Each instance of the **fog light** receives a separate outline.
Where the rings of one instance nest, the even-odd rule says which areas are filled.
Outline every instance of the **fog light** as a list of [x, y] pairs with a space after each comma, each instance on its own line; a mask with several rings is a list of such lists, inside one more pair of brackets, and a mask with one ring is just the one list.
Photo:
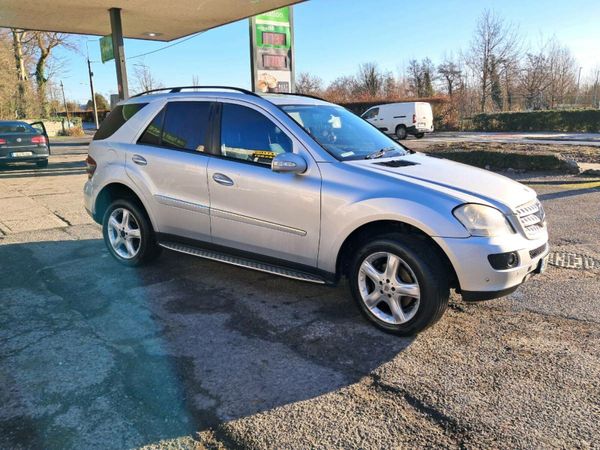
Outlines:
[[517, 252], [509, 252], [505, 253], [488, 255], [488, 259], [492, 267], [496, 270], [504, 270], [516, 267], [519, 265], [519, 256]]

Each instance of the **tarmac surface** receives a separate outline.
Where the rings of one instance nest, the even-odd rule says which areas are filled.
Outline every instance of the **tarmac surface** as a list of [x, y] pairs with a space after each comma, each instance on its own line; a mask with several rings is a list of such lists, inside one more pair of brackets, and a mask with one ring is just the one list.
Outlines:
[[[304, 283], [166, 251], [154, 265], [140, 269], [123, 268], [107, 254], [99, 229], [82, 209], [81, 189], [86, 176], [81, 154], [72, 147], [55, 150], [47, 170], [24, 166], [0, 169], [0, 382], [0, 448], [349, 448], [435, 447], [556, 448], [595, 448], [600, 439], [600, 270], [569, 269], [553, 266], [504, 299], [467, 305], [454, 293], [447, 313], [437, 325], [413, 338], [399, 338], [384, 334], [365, 322], [352, 302], [346, 283], [334, 288]], [[552, 251], [585, 255], [600, 262], [600, 183], [599, 179], [545, 174], [512, 174], [538, 191], [548, 214]]]

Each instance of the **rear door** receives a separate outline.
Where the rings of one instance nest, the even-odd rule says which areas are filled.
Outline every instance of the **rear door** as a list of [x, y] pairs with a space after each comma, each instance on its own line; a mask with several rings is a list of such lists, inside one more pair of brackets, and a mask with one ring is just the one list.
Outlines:
[[433, 123], [433, 118], [432, 109], [430, 104], [425, 102], [417, 102], [416, 105], [416, 127], [420, 130], [424, 129], [428, 130], [432, 129]]
[[[320, 228], [320, 204], [321, 176], [317, 165], [301, 144], [275, 119], [253, 105], [233, 103], [222, 103], [219, 154], [210, 159], [208, 173], [211, 207], [212, 235], [214, 243], [245, 251], [316, 267]], [[300, 154], [307, 161], [308, 169], [304, 174], [278, 173], [271, 171], [271, 159], [280, 152], [292, 152]]]
[[158, 231], [165, 234], [175, 235], [197, 240], [210, 241], [209, 198], [207, 184], [207, 168], [209, 157], [207, 153], [210, 143], [209, 123], [214, 103], [210, 101], [197, 101], [180, 100], [168, 102], [156, 115], [136, 143], [128, 147], [126, 167], [128, 175], [145, 194], [147, 200], [151, 202]]

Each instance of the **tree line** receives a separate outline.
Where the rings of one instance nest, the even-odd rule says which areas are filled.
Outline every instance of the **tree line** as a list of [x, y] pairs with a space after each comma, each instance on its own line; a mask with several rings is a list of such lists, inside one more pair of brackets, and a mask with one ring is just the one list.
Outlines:
[[339, 76], [327, 85], [317, 75], [306, 72], [300, 73], [296, 82], [297, 92], [321, 96], [338, 103], [422, 99], [441, 97], [448, 103], [446, 113], [463, 118], [479, 113], [594, 107], [599, 107], [600, 99], [599, 77], [600, 67], [596, 68], [587, 78], [581, 80], [581, 69], [568, 47], [564, 46], [554, 37], [542, 40], [536, 45], [526, 45], [517, 27], [494, 12], [486, 9], [479, 18], [470, 41], [467, 47], [446, 55], [436, 66], [429, 57], [410, 60], [403, 72], [397, 75], [390, 71], [382, 70], [375, 61], [360, 64], [355, 74]]

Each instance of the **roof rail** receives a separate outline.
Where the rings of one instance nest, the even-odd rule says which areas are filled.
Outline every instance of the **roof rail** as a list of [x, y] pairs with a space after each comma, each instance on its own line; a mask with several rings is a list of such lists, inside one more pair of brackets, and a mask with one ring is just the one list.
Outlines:
[[139, 93], [130, 97], [131, 98], [139, 97], [145, 95], [153, 93], [167, 91], [170, 93], [177, 93], [183, 90], [213, 89], [218, 89], [231, 90], [254, 96], [259, 97], [259, 95], [251, 91], [242, 88], [227, 86], [180, 86], [176, 87], [159, 88], [150, 90]]
[[320, 97], [314, 95], [299, 93], [290, 93], [282, 92], [279, 92], [275, 93], [267, 93], [265, 94], [284, 95], [297, 96], [306, 97], [314, 99], [323, 101], [327, 101]]
[[[215, 89], [219, 89], [236, 91], [244, 94], [262, 98], [259, 94], [249, 90], [237, 87], [227, 86], [181, 86], [177, 87], [170, 87], [153, 89], [139, 93], [130, 97], [133, 98], [158, 92], [166, 91], [170, 93], [177, 93], [183, 90]], [[286, 95], [307, 97], [322, 101], [327, 101], [315, 95], [296, 93], [274, 92], [272, 93], [264, 93], [270, 95]]]

